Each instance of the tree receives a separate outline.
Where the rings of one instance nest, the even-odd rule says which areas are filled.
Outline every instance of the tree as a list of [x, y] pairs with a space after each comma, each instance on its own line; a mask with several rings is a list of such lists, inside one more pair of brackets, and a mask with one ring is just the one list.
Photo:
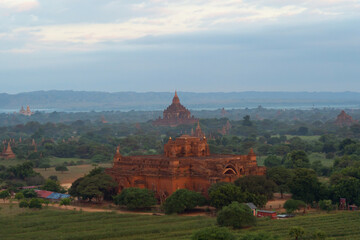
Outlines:
[[280, 166], [282, 164], [282, 160], [278, 157], [274, 155], [271, 155], [267, 157], [264, 161], [264, 165], [269, 168]]
[[218, 212], [217, 219], [217, 223], [221, 226], [230, 226], [234, 228], [242, 228], [250, 226], [254, 226], [256, 223], [256, 219], [251, 210], [247, 205], [238, 203], [239, 202], [233, 202], [229, 205], [224, 207]]
[[23, 194], [25, 198], [35, 198], [37, 197], [37, 193], [32, 189], [24, 189], [26, 190], [22, 190], [22, 194]]
[[21, 208], [25, 208], [29, 207], [29, 204], [27, 200], [21, 200], [19, 203], [19, 207]]
[[44, 168], [45, 171], [48, 170], [46, 169], [51, 167], [51, 165], [50, 164], [45, 162], [46, 163], [41, 163], [39, 166], [39, 168]]
[[276, 184], [271, 180], [267, 179], [266, 176], [249, 175], [249, 176], [240, 177], [235, 181], [235, 185], [239, 187], [240, 187], [243, 192], [247, 192], [259, 195], [263, 195], [267, 197], [267, 199], [272, 199], [274, 193], [276, 188]]
[[95, 197], [96, 200], [101, 201], [102, 199], [106, 199], [110, 200], [115, 193], [118, 185], [110, 176], [104, 173], [98, 173], [100, 174], [90, 175], [90, 174], [84, 177], [78, 179], [74, 181], [68, 192], [71, 196], [83, 198], [81, 199], [86, 200], [92, 201]]
[[346, 198], [347, 201], [351, 204], [355, 204], [359, 206], [360, 206], [360, 179], [353, 177], [345, 176], [341, 178], [337, 181], [337, 182], [333, 187], [334, 194], [336, 199], [342, 198]]
[[301, 227], [291, 227], [289, 230], [289, 236], [293, 239], [298, 240], [303, 239], [303, 238], [305, 234], [305, 233], [304, 229]]
[[157, 203], [157, 202], [154, 196], [154, 192], [148, 189], [132, 188], [127, 188], [121, 191], [121, 193], [114, 197], [114, 203], [117, 205], [124, 205], [129, 209], [140, 209], [149, 208]]
[[242, 125], [244, 126], [248, 126], [248, 127], [252, 126], [252, 121], [251, 123], [250, 117], [251, 116], [247, 115], [243, 117], [243, 120]]
[[32, 198], [29, 203], [29, 208], [36, 208], [41, 209], [42, 207], [41, 200], [37, 198]]
[[197, 231], [193, 234], [191, 239], [194, 240], [235, 240], [236, 238], [229, 230], [229, 229], [225, 227], [221, 227], [213, 226], [214, 227], [210, 227], [202, 229]]
[[320, 182], [319, 182], [315, 172], [313, 170], [300, 168], [294, 170], [294, 176], [289, 184], [290, 190], [290, 191], [293, 195], [293, 198], [297, 200], [301, 200], [305, 202], [306, 203], [311, 203], [318, 200], [320, 195]]
[[8, 190], [4, 190], [0, 192], [0, 199], [3, 199], [4, 203], [6, 199], [10, 198], [10, 194]]
[[60, 193], [64, 193], [65, 191], [63, 187], [61, 187], [60, 183], [58, 181], [50, 180], [52, 179], [47, 179], [45, 183], [42, 187], [43, 190], [51, 191]]
[[61, 171], [62, 174], [64, 171], [69, 171], [67, 167], [63, 165], [59, 165], [61, 166], [56, 166], [55, 169], [57, 171]]
[[164, 206], [165, 212], [166, 214], [177, 213], [181, 213], [187, 210], [193, 209], [197, 206], [203, 206], [206, 202], [206, 200], [204, 196], [203, 196], [199, 193], [185, 189], [180, 189], [176, 191], [171, 195], [171, 196], [167, 198], [163, 206]]
[[298, 200], [290, 199], [285, 202], [284, 207], [288, 213], [292, 213], [297, 210], [301, 210], [299, 209], [304, 208], [306, 207], [306, 203], [302, 202], [304, 201]]
[[280, 193], [281, 194], [281, 198], [283, 198], [283, 193], [289, 191], [289, 183], [291, 180], [293, 175], [292, 174], [291, 170], [287, 169], [283, 167], [276, 167], [268, 169], [267, 168], [266, 174], [268, 179], [272, 180], [277, 185], [277, 189]]
[[307, 155], [304, 151], [300, 150], [295, 150], [288, 154], [287, 159], [286, 157], [285, 163], [286, 167], [291, 168], [309, 168], [310, 166], [310, 162]]
[[246, 193], [245, 193], [238, 187], [233, 184], [229, 183], [225, 183], [227, 184], [223, 184], [216, 186], [215, 185], [211, 191], [209, 188], [209, 191], [210, 205], [219, 209], [230, 204], [230, 203], [234, 201], [241, 202], [245, 202], [246, 198]]

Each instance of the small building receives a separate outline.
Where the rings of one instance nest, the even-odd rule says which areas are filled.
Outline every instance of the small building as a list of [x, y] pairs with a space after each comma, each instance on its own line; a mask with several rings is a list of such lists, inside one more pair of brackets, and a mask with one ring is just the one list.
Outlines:
[[257, 217], [270, 217], [272, 219], [277, 219], [277, 215], [275, 211], [259, 210], [257, 212]]
[[36, 194], [37, 192], [38, 197], [50, 200], [60, 200], [65, 198], [69, 198], [71, 196], [67, 194], [63, 194], [50, 191], [42, 190], [35, 190]]
[[254, 216], [258, 215], [256, 214], [257, 208], [254, 204], [255, 203], [246, 203], [246, 204], [252, 211]]
[[349, 205], [348, 208], [348, 210], [353, 211], [354, 211], [358, 210], [358, 206], [354, 205]]

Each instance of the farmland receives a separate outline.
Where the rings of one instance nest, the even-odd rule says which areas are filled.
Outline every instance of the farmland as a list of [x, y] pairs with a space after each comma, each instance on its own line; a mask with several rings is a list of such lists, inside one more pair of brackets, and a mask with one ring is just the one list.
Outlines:
[[[1, 239], [103, 239], [130, 239], [135, 240], [146, 239], [189, 239], [192, 233], [199, 229], [210, 226], [215, 224], [215, 218], [197, 216], [193, 217], [187, 216], [157, 216], [109, 213], [88, 213], [80, 211], [64, 210], [45, 209], [36, 211], [19, 209], [14, 205], [10, 210], [8, 205], [1, 204], [0, 217], [0, 233]], [[337, 213], [316, 213], [304, 216], [299, 216], [293, 219], [279, 220], [260, 219], [256, 227], [244, 230], [238, 230], [233, 232], [239, 237], [248, 232], [254, 232], [263, 231], [278, 235], [283, 239], [287, 239], [288, 229], [292, 226], [301, 226], [308, 232], [313, 232], [317, 230], [321, 230], [326, 232], [329, 239], [353, 240], [360, 239], [360, 213], [356, 212], [339, 212]]]

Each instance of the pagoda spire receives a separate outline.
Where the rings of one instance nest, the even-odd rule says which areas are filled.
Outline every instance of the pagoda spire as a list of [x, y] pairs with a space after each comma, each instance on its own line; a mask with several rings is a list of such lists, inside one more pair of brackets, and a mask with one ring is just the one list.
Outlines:
[[180, 102], [179, 98], [177, 94], [177, 92], [175, 89], [175, 94], [172, 102], [174, 103], [172, 104], [179, 104]]

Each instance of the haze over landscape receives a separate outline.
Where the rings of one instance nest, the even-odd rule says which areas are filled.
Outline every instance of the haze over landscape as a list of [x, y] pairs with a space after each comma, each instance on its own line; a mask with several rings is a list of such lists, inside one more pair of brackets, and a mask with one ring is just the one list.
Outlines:
[[360, 238], [360, 0], [132, 0], [0, 0], [0, 240], [32, 239], [53, 240], [261, 240], [356, 240]]

